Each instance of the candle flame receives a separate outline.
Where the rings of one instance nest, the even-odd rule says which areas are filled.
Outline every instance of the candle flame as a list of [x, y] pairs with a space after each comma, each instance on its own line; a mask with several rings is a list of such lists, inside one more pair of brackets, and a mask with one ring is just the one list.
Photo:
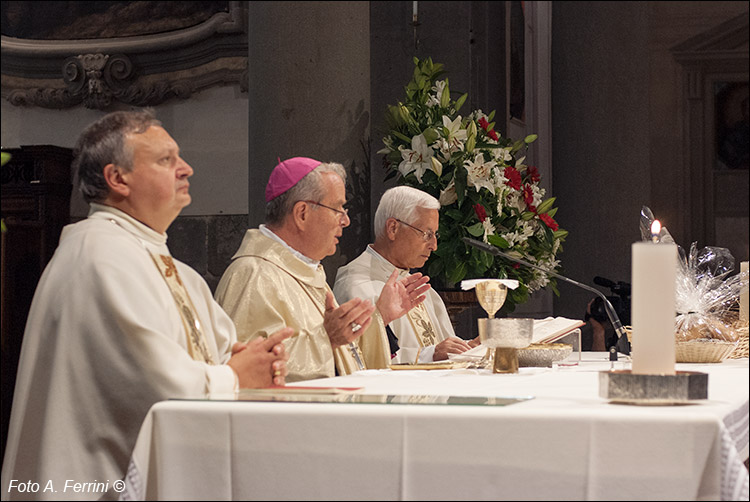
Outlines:
[[654, 239], [658, 237], [660, 233], [661, 228], [661, 224], [658, 220], [654, 220], [654, 221], [651, 226], [651, 234]]

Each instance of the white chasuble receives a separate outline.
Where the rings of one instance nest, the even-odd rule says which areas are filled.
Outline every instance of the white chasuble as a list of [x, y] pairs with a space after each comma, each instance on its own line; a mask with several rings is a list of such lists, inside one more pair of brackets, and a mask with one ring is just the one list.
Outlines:
[[[434, 346], [440, 342], [455, 334], [453, 327], [442, 299], [434, 290], [430, 288], [425, 295], [425, 301], [400, 318], [393, 320], [389, 325], [398, 340], [399, 350], [390, 362], [399, 363], [429, 362], [433, 360]], [[338, 270], [333, 290], [338, 301], [342, 303], [356, 297], [377, 301], [384, 285], [396, 267], [374, 250], [370, 244], [360, 256]], [[368, 364], [370, 355], [363, 341], [360, 345]], [[399, 279], [407, 276], [409, 271], [399, 269]]]
[[[54, 255], [43, 273], [36, 290], [24, 334], [2, 474], [2, 500], [33, 497], [39, 499], [117, 498], [116, 494], [62, 492], [67, 479], [79, 483], [109, 480], [109, 486], [123, 478], [143, 419], [154, 403], [172, 398], [203, 398], [234, 393], [236, 373], [227, 365], [236, 336], [232, 321], [214, 300], [207, 284], [194, 270], [177, 260], [172, 261], [203, 330], [206, 355], [217, 364], [211, 365], [191, 357], [184, 321], [168, 286], [149, 255], [170, 257], [165, 234], [160, 234], [117, 209], [92, 203], [89, 218], [65, 227]], [[56, 489], [32, 494], [7, 491], [10, 479], [29, 480], [45, 486], [49, 482]]]

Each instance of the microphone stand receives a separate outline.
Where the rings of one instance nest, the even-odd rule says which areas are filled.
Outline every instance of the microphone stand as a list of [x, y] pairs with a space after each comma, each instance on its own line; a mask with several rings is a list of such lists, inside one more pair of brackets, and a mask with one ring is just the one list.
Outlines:
[[560, 275], [554, 272], [545, 270], [539, 266], [522, 259], [514, 257], [500, 250], [495, 246], [470, 238], [465, 237], [461, 240], [472, 246], [496, 256], [500, 256], [510, 260], [541, 271], [548, 275], [567, 282], [594, 293], [603, 300], [606, 312], [614, 330], [618, 338], [617, 346], [624, 345], [620, 351], [626, 354], [630, 354], [630, 345], [627, 341], [627, 337], [626, 332], [616, 312], [611, 304], [604, 294], [595, 288], [589, 286]]

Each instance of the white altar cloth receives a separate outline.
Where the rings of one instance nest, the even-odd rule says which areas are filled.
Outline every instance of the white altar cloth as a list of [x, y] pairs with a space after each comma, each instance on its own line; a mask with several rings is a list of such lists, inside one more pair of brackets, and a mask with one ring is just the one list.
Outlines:
[[155, 404], [144, 422], [132, 460], [124, 498], [230, 500], [427, 500], [747, 500], [749, 477], [743, 462], [748, 456], [748, 359], [729, 360], [719, 364], [677, 364], [677, 370], [709, 373], [708, 399], [675, 406], [643, 406], [612, 404], [599, 397], [598, 372], [610, 368], [606, 353], [584, 353], [584, 361], [572, 369], [524, 368], [517, 374], [507, 375], [475, 370], [370, 370], [343, 377], [298, 383], [307, 386], [363, 387], [366, 394], [489, 396], [535, 396], [530, 400], [506, 406], [197, 401], [168, 401]]

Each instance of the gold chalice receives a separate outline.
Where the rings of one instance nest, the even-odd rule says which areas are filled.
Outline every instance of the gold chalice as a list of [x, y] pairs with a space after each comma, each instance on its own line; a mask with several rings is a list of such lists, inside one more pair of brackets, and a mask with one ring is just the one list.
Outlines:
[[478, 300], [480, 304], [487, 313], [489, 318], [493, 319], [498, 310], [502, 307], [506, 299], [508, 290], [506, 286], [500, 282], [487, 280], [476, 284], [475, 289]]
[[475, 289], [479, 303], [488, 314], [489, 319], [478, 319], [478, 327], [480, 339], [487, 348], [487, 353], [483, 360], [486, 368], [492, 368], [493, 373], [518, 373], [517, 349], [526, 347], [530, 344], [532, 336], [533, 319], [504, 318], [496, 319], [495, 315], [505, 302], [507, 295], [507, 287], [499, 281], [489, 280], [476, 284]]

